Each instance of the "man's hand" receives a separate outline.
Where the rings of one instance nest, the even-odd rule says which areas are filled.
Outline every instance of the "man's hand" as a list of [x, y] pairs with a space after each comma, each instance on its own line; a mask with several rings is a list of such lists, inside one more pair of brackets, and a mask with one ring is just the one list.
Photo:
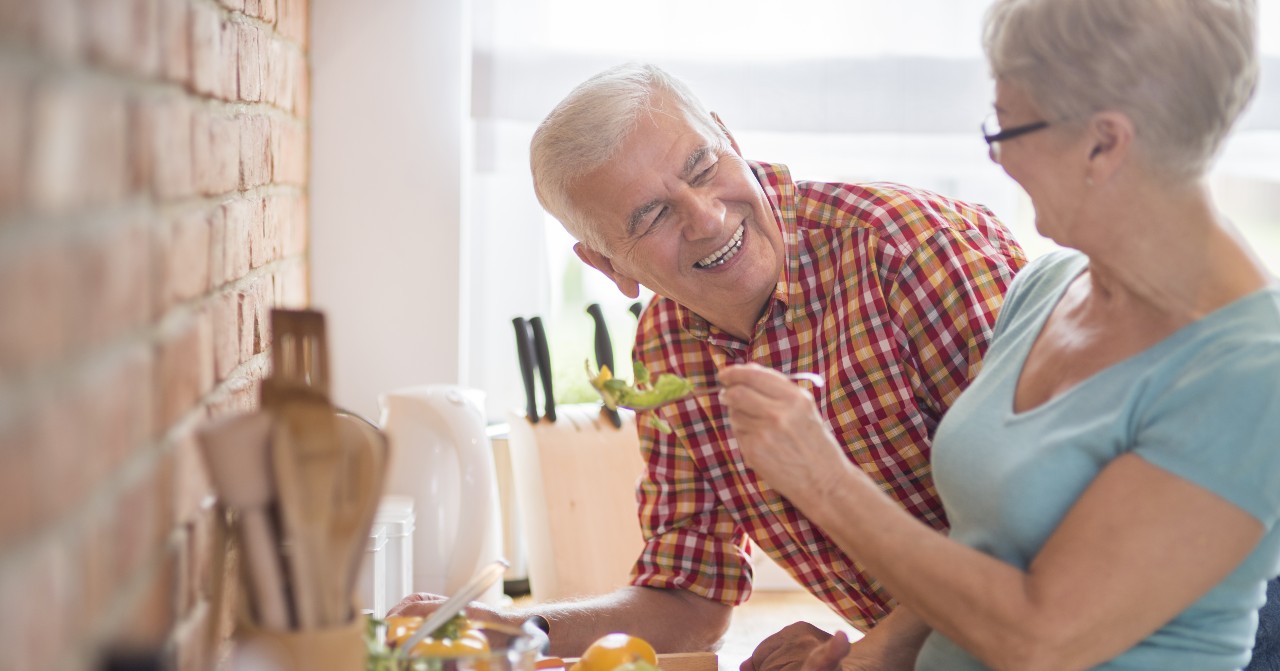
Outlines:
[[740, 666], [740, 671], [834, 671], [840, 667], [840, 662], [849, 651], [850, 644], [843, 632], [833, 636], [807, 622], [796, 622], [771, 635], [759, 644], [749, 659]]
[[[446, 601], [448, 597], [427, 593], [414, 593], [407, 596], [388, 611], [387, 616], [408, 616], [427, 617]], [[501, 616], [490, 607], [481, 602], [471, 602], [464, 610], [469, 619], [493, 622], [504, 620]]]

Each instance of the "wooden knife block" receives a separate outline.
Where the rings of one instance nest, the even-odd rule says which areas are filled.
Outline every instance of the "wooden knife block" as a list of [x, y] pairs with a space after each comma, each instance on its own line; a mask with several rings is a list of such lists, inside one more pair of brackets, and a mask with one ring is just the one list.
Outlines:
[[628, 584], [631, 569], [643, 546], [637, 514], [636, 485], [645, 468], [639, 450], [633, 412], [622, 410], [623, 426], [616, 429], [600, 411], [600, 404], [558, 406], [558, 421], [530, 423], [522, 413], [511, 412], [509, 445], [518, 522], [525, 536], [531, 594], [535, 602], [606, 593]]

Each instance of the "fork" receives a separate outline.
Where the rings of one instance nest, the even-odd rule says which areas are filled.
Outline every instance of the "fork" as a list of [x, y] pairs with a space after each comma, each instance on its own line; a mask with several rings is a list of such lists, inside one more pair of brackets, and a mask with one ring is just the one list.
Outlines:
[[[702, 396], [718, 392], [725, 387], [718, 385], [695, 388], [682, 396], [666, 399], [658, 403], [646, 404], [618, 404], [618, 407], [622, 407], [637, 411], [645, 411], [650, 410], [691, 397]], [[790, 380], [807, 382], [820, 389], [825, 386], [825, 379], [816, 373], [808, 372], [797, 372], [784, 375]]]

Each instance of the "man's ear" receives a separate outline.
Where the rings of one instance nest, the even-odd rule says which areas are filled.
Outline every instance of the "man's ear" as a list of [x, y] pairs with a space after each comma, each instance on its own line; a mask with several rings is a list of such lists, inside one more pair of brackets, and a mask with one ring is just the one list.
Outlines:
[[1095, 115], [1089, 124], [1088, 135], [1090, 142], [1088, 158], [1087, 178], [1097, 184], [1105, 182], [1123, 166], [1130, 155], [1135, 134], [1134, 126], [1128, 116], [1122, 113], [1111, 111], [1105, 111]]
[[721, 130], [728, 139], [733, 150], [741, 157], [742, 153], [734, 137], [722, 120], [716, 112], [711, 112], [711, 115]]
[[596, 269], [607, 276], [619, 289], [627, 297], [634, 299], [639, 297], [639, 283], [615, 268], [609, 257], [592, 249], [583, 243], [577, 242], [573, 248], [578, 257], [586, 264]]

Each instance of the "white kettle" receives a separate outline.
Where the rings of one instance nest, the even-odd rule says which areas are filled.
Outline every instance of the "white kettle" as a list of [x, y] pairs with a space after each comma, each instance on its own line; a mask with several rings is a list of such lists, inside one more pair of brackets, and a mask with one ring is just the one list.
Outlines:
[[[417, 517], [413, 543], [413, 590], [448, 596], [456, 592], [476, 573], [502, 555], [501, 538], [502, 528], [493, 454], [483, 415], [483, 392], [449, 385], [425, 385], [390, 391], [379, 396], [381, 426], [389, 438], [391, 453], [385, 494], [413, 497]], [[494, 605], [501, 599], [501, 584], [497, 584], [479, 599]]]

